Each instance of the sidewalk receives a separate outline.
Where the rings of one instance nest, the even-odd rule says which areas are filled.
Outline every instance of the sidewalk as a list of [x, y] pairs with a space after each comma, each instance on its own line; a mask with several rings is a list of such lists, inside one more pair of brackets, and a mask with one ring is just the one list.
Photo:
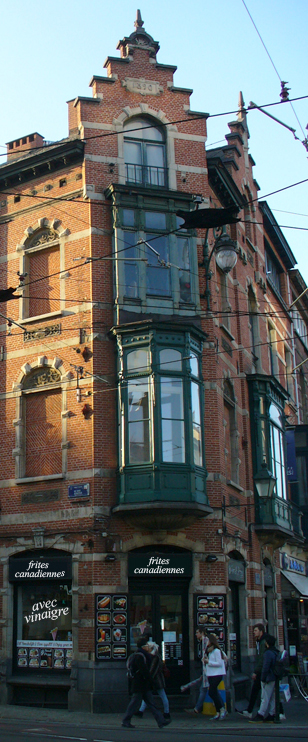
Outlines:
[[[23, 722], [31, 721], [37, 723], [46, 722], [80, 727], [117, 729], [121, 726], [122, 714], [93, 714], [85, 712], [70, 712], [64, 710], [6, 705], [0, 707], [0, 719], [7, 720], [19, 720]], [[172, 729], [187, 729], [191, 731], [222, 724], [224, 728], [237, 729], [251, 729], [255, 727], [237, 713], [229, 714], [223, 722], [212, 722], [210, 718], [204, 715], [191, 716], [183, 712], [177, 711], [172, 713]], [[308, 703], [301, 698], [295, 698], [285, 705], [287, 720], [281, 722], [281, 728], [290, 728], [294, 731], [300, 728], [308, 728]], [[137, 718], [132, 721], [138, 729], [153, 727], [154, 720], [150, 712], [146, 712], [142, 719]]]

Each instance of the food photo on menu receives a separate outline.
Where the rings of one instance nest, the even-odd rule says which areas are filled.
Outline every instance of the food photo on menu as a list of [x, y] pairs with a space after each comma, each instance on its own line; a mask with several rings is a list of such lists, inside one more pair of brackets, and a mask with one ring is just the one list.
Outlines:
[[108, 608], [108, 610], [111, 606], [111, 597], [112, 596], [108, 595], [100, 598], [101, 597], [98, 598], [97, 607], [98, 610], [102, 610]]

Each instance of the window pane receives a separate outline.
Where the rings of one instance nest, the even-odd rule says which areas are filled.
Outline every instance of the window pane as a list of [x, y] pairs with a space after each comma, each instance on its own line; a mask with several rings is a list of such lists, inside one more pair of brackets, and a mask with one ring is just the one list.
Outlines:
[[[18, 588], [17, 633], [17, 641], [41, 642], [48, 646], [51, 641], [63, 642], [71, 641], [72, 631], [72, 598], [70, 586], [50, 582], [46, 584], [37, 585], [33, 584], [23, 585]], [[34, 650], [38, 653], [32, 656], [37, 658], [37, 665], [34, 661], [31, 666], [39, 668], [44, 653], [44, 662], [43, 667], [58, 667], [54, 664], [56, 658], [53, 654], [54, 650], [46, 655], [44, 646], [40, 650]], [[53, 606], [40, 610], [39, 604], [48, 601], [53, 602]], [[34, 613], [34, 622], [28, 618]], [[48, 665], [44, 663], [49, 655]], [[65, 651], [61, 655], [64, 659]]]
[[[146, 240], [160, 256], [158, 257], [166, 262], [170, 261], [169, 260], [169, 244], [168, 237], [164, 235], [158, 237], [154, 234], [148, 233], [146, 235]], [[153, 251], [146, 246], [144, 246], [146, 251], [146, 255], [149, 265], [159, 266], [158, 258]]]
[[129, 459], [130, 463], [140, 463], [150, 460], [150, 434], [149, 411], [149, 394], [148, 383], [128, 382], [128, 433]]
[[148, 383], [146, 382], [131, 381], [127, 383], [128, 391], [128, 418], [129, 422], [133, 422], [150, 418], [149, 417], [149, 400]]
[[124, 142], [124, 159], [126, 163], [133, 163], [137, 165], [141, 165], [142, 161], [142, 157], [141, 144], [137, 142]]
[[193, 448], [194, 464], [197, 466], [203, 466], [202, 448], [201, 427], [200, 425], [193, 424]]
[[166, 229], [166, 214], [158, 212], [145, 212], [145, 225], [147, 229], [151, 229], [164, 230]]
[[132, 209], [123, 209], [123, 222], [124, 226], [134, 226], [134, 210]]
[[163, 460], [181, 463], [185, 461], [184, 421], [183, 390], [183, 386], [182, 381], [166, 377], [161, 379], [161, 406], [162, 428], [162, 448]]
[[142, 139], [156, 141], [164, 141], [164, 138], [162, 130], [153, 125], [150, 119], [144, 119], [136, 117], [124, 125], [125, 137], [131, 137], [137, 139]]
[[127, 372], [133, 371], [144, 372], [148, 369], [149, 364], [148, 355], [148, 351], [144, 349], [139, 349], [131, 351], [127, 354]]
[[159, 168], [164, 168], [164, 145], [146, 144], [146, 164], [151, 167], [153, 166]]
[[162, 349], [159, 354], [160, 358], [160, 369], [168, 371], [182, 371], [182, 357], [180, 352], [172, 349]]
[[191, 300], [190, 268], [189, 243], [189, 239], [186, 237], [177, 237], [177, 263], [179, 267], [180, 301], [187, 302]]
[[184, 421], [175, 421], [163, 419], [162, 422], [162, 457], [164, 462], [185, 463], [185, 452], [184, 429]]
[[200, 403], [199, 385], [195, 382], [192, 382], [191, 385], [192, 410], [192, 416], [193, 422], [198, 424], [199, 425], [201, 424]]
[[198, 358], [195, 354], [191, 353], [190, 356], [190, 368], [191, 374], [197, 377], [199, 377], [199, 367]]
[[148, 633], [151, 638], [152, 632], [152, 595], [130, 595], [130, 646], [131, 650], [135, 650], [137, 647], [136, 645], [137, 639], [143, 635], [146, 628], [146, 633]]
[[137, 298], [139, 295], [139, 280], [138, 265], [134, 260], [137, 256], [137, 249], [136, 245], [137, 235], [135, 232], [123, 231], [123, 245], [119, 240], [118, 251], [122, 251], [123, 258], [127, 258], [128, 260], [124, 262], [124, 272], [125, 286], [124, 293], [126, 297], [133, 298]]

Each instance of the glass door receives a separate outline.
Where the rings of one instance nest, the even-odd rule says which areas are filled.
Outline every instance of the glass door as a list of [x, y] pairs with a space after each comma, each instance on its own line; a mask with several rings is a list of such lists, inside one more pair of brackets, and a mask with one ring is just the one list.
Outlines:
[[189, 652], [188, 629], [188, 611], [187, 590], [169, 593], [161, 590], [154, 592], [147, 590], [143, 594], [130, 592], [130, 651], [135, 650], [137, 638], [142, 635], [148, 635], [150, 639], [158, 644], [160, 653], [167, 669], [166, 676], [166, 692], [172, 694], [180, 694], [180, 686], [189, 681]]

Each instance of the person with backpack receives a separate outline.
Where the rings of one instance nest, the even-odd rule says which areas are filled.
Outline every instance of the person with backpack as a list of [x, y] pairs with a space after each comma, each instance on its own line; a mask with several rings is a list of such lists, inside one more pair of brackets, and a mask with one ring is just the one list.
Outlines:
[[[165, 680], [163, 672], [163, 664], [159, 654], [159, 646], [154, 642], [148, 641], [147, 650], [150, 654], [152, 658], [150, 669], [150, 673], [152, 681], [152, 689], [157, 692], [161, 699], [163, 704], [163, 715], [165, 719], [170, 719], [169, 702], [165, 689]], [[139, 710], [134, 714], [136, 716], [142, 717], [147, 704], [144, 699]]]
[[171, 723], [171, 719], [165, 719], [160, 711], [156, 708], [153, 695], [151, 690], [152, 684], [152, 680], [150, 672], [151, 664], [151, 655], [146, 649], [148, 642], [148, 637], [143, 636], [138, 638], [137, 643], [137, 650], [129, 659], [127, 664], [128, 676], [131, 681], [132, 698], [129, 703], [122, 721], [122, 727], [131, 729], [136, 728], [131, 723], [131, 718], [138, 710], [143, 699], [150, 709], [157, 723], [159, 728], [164, 727]]
[[276, 641], [274, 636], [267, 634], [265, 636], [265, 650], [263, 658], [263, 665], [261, 675], [261, 702], [259, 710], [255, 718], [250, 720], [250, 723], [274, 722], [275, 712], [275, 683], [279, 678], [278, 671], [278, 667], [280, 660], [280, 655], [279, 651], [275, 646]]
[[213, 720], [220, 720], [224, 719], [226, 715], [226, 711], [218, 690], [219, 685], [226, 673], [224, 654], [220, 648], [217, 636], [214, 634], [209, 634], [209, 641], [203, 661], [206, 667], [206, 674], [209, 684], [208, 694], [213, 701], [216, 710], [216, 714], [213, 718]]

